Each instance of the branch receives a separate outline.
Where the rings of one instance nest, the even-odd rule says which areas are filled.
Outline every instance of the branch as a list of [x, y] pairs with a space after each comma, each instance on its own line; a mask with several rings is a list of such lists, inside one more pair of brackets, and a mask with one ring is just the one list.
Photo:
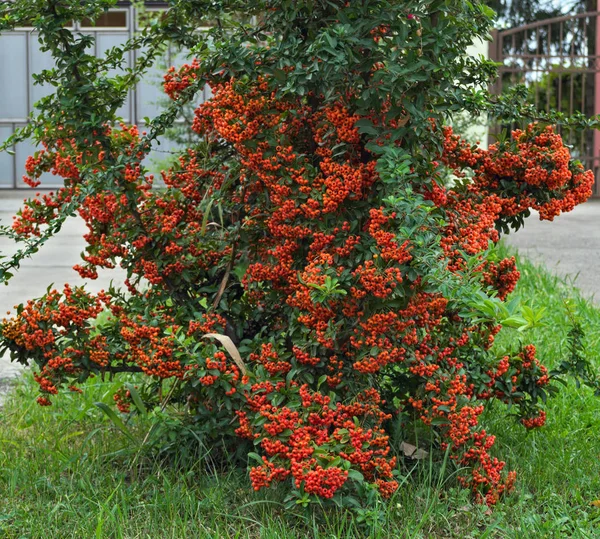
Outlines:
[[102, 372], [107, 372], [111, 374], [128, 373], [140, 373], [144, 370], [137, 366], [111, 366], [103, 369]]

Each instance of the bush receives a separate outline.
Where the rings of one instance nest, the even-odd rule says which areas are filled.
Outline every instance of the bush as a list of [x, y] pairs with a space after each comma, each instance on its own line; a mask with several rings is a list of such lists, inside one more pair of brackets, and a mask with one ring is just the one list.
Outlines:
[[[142, 383], [119, 390], [113, 398], [120, 412], [169, 404], [182, 413], [205, 443], [225, 448], [224, 457], [241, 446], [252, 461], [250, 475], [255, 490], [286, 480], [292, 499], [304, 504], [321, 499], [353, 503], [350, 495], [390, 497], [395, 491], [400, 441], [410, 436], [412, 418], [424, 424], [441, 450], [460, 467], [459, 480], [480, 500], [492, 504], [514, 484], [515, 474], [489, 452], [495, 440], [477, 422], [488, 402], [498, 399], [516, 410], [526, 428], [543, 426], [545, 415], [540, 403], [556, 389], [531, 344], [498, 354], [490, 349], [502, 326], [522, 330], [539, 323], [539, 312], [504, 301], [520, 277], [513, 258], [499, 259], [494, 248], [501, 231], [519, 227], [532, 208], [547, 220], [589, 198], [594, 175], [573, 160], [552, 127], [534, 123], [485, 151], [468, 145], [445, 126], [451, 114], [463, 109], [473, 114], [497, 110], [484, 89], [494, 72], [493, 64], [465, 57], [466, 46], [491, 28], [490, 11], [479, 2], [428, 0], [346, 2], [331, 0], [266, 0], [252, 3], [253, 25], [235, 21], [245, 2], [178, 1], [161, 20], [107, 56], [116, 66], [129, 49], [171, 40], [191, 48], [198, 59], [165, 75], [165, 90], [174, 104], [141, 135], [136, 127], [117, 124], [114, 112], [135, 79], [154, 59], [151, 47], [133, 72], [110, 79], [105, 73], [108, 60], [88, 56], [89, 37], [72, 35], [62, 22], [93, 16], [108, 2], [18, 1], [7, 25], [40, 10], [33, 24], [57, 59], [57, 70], [42, 75], [62, 82], [55, 95], [41, 101], [39, 117], [16, 138], [31, 135], [46, 146], [27, 161], [27, 182], [35, 186], [41, 173], [49, 170], [65, 179], [64, 189], [27, 202], [9, 233], [28, 247], [3, 265], [4, 276], [57, 229], [67, 216], [77, 210], [89, 227], [84, 263], [74, 268], [84, 277], [96, 278], [98, 268], [123, 267], [127, 272], [126, 291], [114, 288], [96, 295], [70, 286], [28, 303], [1, 324], [1, 346], [18, 362], [36, 361], [43, 406], [65, 386], [74, 391], [90, 376], [138, 372]], [[165, 188], [155, 188], [143, 165], [151, 143], [208, 82], [214, 96], [196, 109], [193, 128], [201, 141], [183, 152], [177, 165], [161, 174]], [[219, 21], [206, 37], [194, 32], [200, 17]]]

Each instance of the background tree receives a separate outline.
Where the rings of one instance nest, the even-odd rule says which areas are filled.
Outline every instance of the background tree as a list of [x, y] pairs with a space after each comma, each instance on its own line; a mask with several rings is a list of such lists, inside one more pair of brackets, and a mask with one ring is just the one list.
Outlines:
[[597, 7], [597, 0], [495, 0], [488, 0], [488, 5], [494, 9], [498, 16], [499, 23], [505, 27], [513, 27], [563, 15], [570, 14], [596, 11]]

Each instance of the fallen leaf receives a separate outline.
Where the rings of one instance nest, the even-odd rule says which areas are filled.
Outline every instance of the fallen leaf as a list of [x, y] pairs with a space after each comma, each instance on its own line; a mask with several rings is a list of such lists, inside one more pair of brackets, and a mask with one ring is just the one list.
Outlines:
[[402, 442], [400, 445], [400, 449], [404, 454], [406, 456], [412, 459], [419, 460], [426, 458], [428, 456], [428, 452], [424, 450], [406, 442]]
[[400, 449], [405, 455], [406, 456], [410, 457], [414, 454], [417, 449], [417, 447], [406, 442], [402, 442], [400, 445]]

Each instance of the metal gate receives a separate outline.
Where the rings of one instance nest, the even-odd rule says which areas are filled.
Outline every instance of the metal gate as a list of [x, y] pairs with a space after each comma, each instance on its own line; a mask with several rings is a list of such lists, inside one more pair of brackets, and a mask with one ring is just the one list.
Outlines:
[[[49, 53], [40, 52], [37, 33], [32, 28], [20, 28], [0, 35], [0, 142], [4, 141], [19, 127], [25, 125], [37, 101], [50, 92], [50, 88], [33, 84], [32, 74], [53, 67], [54, 61]], [[94, 36], [94, 54], [101, 56], [110, 48], [122, 44], [140, 28], [140, 13], [128, 2], [120, 2], [93, 24], [82, 20], [71, 28], [76, 31]], [[162, 75], [167, 66], [183, 63], [186, 55], [182, 52], [168, 50], [163, 61], [164, 66], [157, 67], [144, 78], [130, 94], [118, 113], [125, 122], [144, 126], [144, 117], [152, 118], [159, 113], [164, 96], [160, 87]], [[21, 188], [26, 186], [22, 180], [25, 161], [36, 149], [30, 142], [23, 142], [13, 147], [14, 155], [0, 151], [0, 188]], [[43, 174], [40, 188], [54, 188], [63, 184], [50, 174]], [[133, 66], [140, 51], [130, 51], [126, 65]], [[145, 7], [144, 12], [163, 9], [166, 5], [154, 1], [152, 7]], [[169, 149], [174, 146], [167, 141], [160, 148]], [[199, 101], [206, 99], [204, 94]]]
[[[498, 94], [514, 84], [525, 84], [528, 89], [530, 100], [540, 111], [555, 110], [570, 114], [579, 111], [589, 117], [600, 114], [600, 4], [599, 11], [554, 18], [511, 29], [494, 32], [493, 41], [490, 46], [490, 59], [500, 63], [499, 77], [492, 90]], [[600, 130], [569, 130], [558, 126], [566, 144], [570, 145], [573, 156], [581, 160], [586, 167], [594, 170], [596, 177], [594, 196], [600, 196]]]

